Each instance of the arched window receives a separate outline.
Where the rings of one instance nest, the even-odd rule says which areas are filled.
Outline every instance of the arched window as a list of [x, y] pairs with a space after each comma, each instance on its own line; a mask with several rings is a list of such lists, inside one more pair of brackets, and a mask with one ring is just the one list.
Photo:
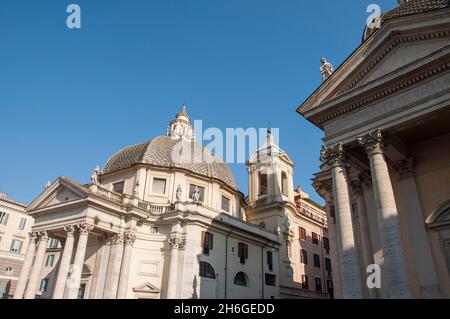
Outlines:
[[282, 193], [284, 196], [288, 196], [288, 178], [286, 173], [284, 172], [282, 172], [281, 177], [281, 183]]
[[286, 253], [289, 258], [290, 258], [292, 253], [292, 248], [291, 243], [288, 239], [286, 242]]
[[428, 228], [439, 233], [440, 246], [444, 254], [445, 260], [446, 261], [449, 275], [450, 275], [450, 200], [448, 200], [445, 202], [433, 212], [429, 216], [426, 221]]
[[267, 174], [264, 174], [260, 173], [259, 176], [259, 195], [266, 195], [268, 192], [268, 181]]
[[204, 278], [215, 279], [216, 279], [216, 275], [214, 269], [209, 263], [205, 262], [200, 262], [199, 276]]
[[248, 282], [246, 274], [242, 272], [238, 272], [240, 273], [237, 273], [234, 279], [234, 284], [240, 286], [245, 286], [245, 288], [248, 284]]

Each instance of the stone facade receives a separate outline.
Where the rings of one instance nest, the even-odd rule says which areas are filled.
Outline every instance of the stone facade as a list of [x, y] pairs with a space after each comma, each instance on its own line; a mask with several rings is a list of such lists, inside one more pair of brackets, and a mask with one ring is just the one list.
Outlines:
[[[386, 14], [380, 29], [367, 33], [363, 43], [320, 87], [297, 111], [325, 132], [325, 145], [321, 153], [322, 165], [314, 180], [314, 186], [326, 201], [330, 228], [337, 238], [337, 258], [342, 298], [450, 298], [450, 252], [448, 248], [450, 184], [450, 72], [450, 56], [449, 39], [450, 7], [443, 1], [423, 1], [411, 0], [402, 4], [395, 12]], [[367, 267], [375, 263], [381, 267], [381, 288], [369, 289], [366, 284]], [[399, 14], [411, 10], [412, 14]]]
[[[298, 266], [292, 276], [286, 274], [285, 267], [291, 257], [281, 256], [285, 250], [285, 229], [262, 227], [259, 223], [259, 205], [253, 206], [250, 212], [248, 202], [237, 188], [228, 166], [219, 159], [194, 143], [192, 126], [185, 107], [170, 124], [167, 136], [159, 137], [147, 143], [126, 148], [113, 156], [102, 170], [94, 169], [89, 185], [81, 185], [67, 177], [60, 177], [28, 206], [27, 211], [35, 220], [22, 272], [14, 298], [93, 299], [224, 299], [319, 298], [330, 298], [325, 278], [319, 268], [311, 270], [311, 289], [298, 289], [300, 274], [305, 271]], [[295, 193], [292, 184], [292, 169], [289, 169], [289, 182], [283, 184], [289, 196], [278, 203], [281, 208], [291, 210], [278, 220], [286, 225], [290, 219], [295, 227], [305, 224], [308, 231], [316, 231], [321, 241], [309, 248], [311, 256], [315, 250], [323, 267], [326, 254], [322, 248], [322, 239], [326, 234], [326, 219], [323, 211], [306, 200], [306, 194]], [[320, 277], [320, 291], [315, 292], [314, 279]], [[296, 252], [292, 257], [298, 261], [298, 246], [294, 244]], [[194, 158], [182, 157], [193, 154]]]
[[29, 238], [28, 234], [32, 228], [33, 222], [33, 218], [29, 216], [25, 213], [26, 206], [9, 199], [4, 193], [0, 193], [0, 298], [8, 298], [12, 297], [16, 289], [17, 282], [21, 272], [25, 254], [26, 254]]

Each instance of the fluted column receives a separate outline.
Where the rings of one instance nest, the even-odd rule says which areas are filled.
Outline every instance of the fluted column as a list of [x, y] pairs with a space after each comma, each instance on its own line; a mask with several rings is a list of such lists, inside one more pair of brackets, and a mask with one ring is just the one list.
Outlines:
[[24, 297], [24, 299], [35, 299], [39, 283], [41, 278], [41, 274], [46, 250], [48, 242], [48, 235], [46, 231], [42, 231], [37, 233], [38, 242], [38, 246], [34, 263], [32, 267], [31, 274], [29, 279], [28, 284]]
[[350, 201], [348, 180], [346, 168], [344, 151], [342, 143], [332, 148], [322, 149], [321, 156], [321, 160], [330, 167], [333, 183], [333, 194], [335, 206], [336, 222], [336, 228], [339, 240], [339, 256], [341, 275], [342, 293], [344, 299], [363, 299], [363, 294], [361, 280], [361, 272], [358, 254], [355, 244]]
[[178, 257], [179, 249], [185, 246], [185, 241], [181, 238], [175, 235], [173, 235], [169, 240], [169, 244], [171, 249], [169, 274], [168, 285], [167, 299], [176, 299], [177, 290], [178, 262]]
[[[363, 273], [366, 273], [367, 267], [370, 265], [374, 264], [373, 251], [370, 233], [370, 229], [364, 195], [363, 191], [362, 180], [358, 178], [357, 180], [352, 181], [352, 190], [356, 200], [358, 215], [360, 234], [361, 243], [362, 249], [362, 256], [364, 268], [363, 269]], [[368, 289], [368, 295], [370, 299], [377, 299], [377, 291], [373, 289]]]
[[70, 225], [63, 228], [66, 232], [66, 237], [63, 252], [61, 258], [54, 290], [53, 295], [53, 299], [63, 299], [69, 271], [74, 245], [74, 240], [75, 226]]
[[109, 255], [108, 264], [107, 276], [104, 291], [104, 299], [116, 299], [117, 297], [118, 286], [120, 270], [122, 262], [122, 258], [124, 250], [124, 234], [115, 234], [112, 238], [111, 246]]
[[22, 268], [13, 298], [14, 299], [23, 299], [25, 290], [30, 273], [36, 248], [37, 233], [32, 232], [34, 233], [30, 233], [30, 238], [25, 259]]
[[75, 255], [70, 278], [70, 282], [68, 286], [68, 290], [67, 299], [77, 299], [81, 281], [82, 272], [84, 264], [87, 245], [89, 234], [93, 229], [93, 226], [86, 223], [81, 223], [83, 224], [78, 225], [79, 234], [78, 243]]
[[124, 251], [122, 259], [122, 263], [119, 280], [117, 298], [120, 299], [127, 299], [127, 293], [129, 274], [131, 258], [132, 250], [133, 245], [136, 239], [136, 235], [132, 233], [125, 233], [124, 238]]
[[365, 147], [367, 153], [369, 158], [373, 185], [375, 199], [377, 210], [378, 218], [380, 222], [380, 232], [384, 255], [384, 263], [383, 267], [386, 274], [388, 287], [389, 297], [395, 299], [405, 298], [407, 299], [412, 298], [412, 294], [411, 289], [401, 235], [396, 204], [392, 185], [386, 161], [384, 155], [384, 147], [380, 130], [376, 130], [358, 139], [360, 144]]

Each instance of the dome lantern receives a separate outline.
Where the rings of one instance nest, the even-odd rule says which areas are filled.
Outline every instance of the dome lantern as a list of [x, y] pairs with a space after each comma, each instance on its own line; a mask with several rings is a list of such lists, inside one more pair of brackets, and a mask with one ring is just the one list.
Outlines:
[[173, 139], [180, 139], [182, 138], [188, 141], [194, 141], [194, 131], [193, 126], [190, 122], [190, 118], [187, 113], [185, 104], [183, 104], [181, 112], [177, 114], [175, 120], [171, 121], [169, 126], [168, 135], [170, 137]]

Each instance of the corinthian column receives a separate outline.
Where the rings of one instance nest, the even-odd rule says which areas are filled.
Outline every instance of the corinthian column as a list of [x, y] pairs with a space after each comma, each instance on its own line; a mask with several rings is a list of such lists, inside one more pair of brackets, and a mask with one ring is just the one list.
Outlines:
[[408, 273], [402, 241], [398, 218], [398, 214], [393, 190], [387, 164], [384, 155], [384, 146], [382, 142], [381, 130], [377, 130], [359, 138], [360, 145], [364, 146], [367, 152], [369, 159], [378, 218], [380, 222], [380, 232], [384, 255], [384, 269], [388, 286], [389, 297], [395, 299], [404, 298], [408, 299], [413, 297], [409, 281]]
[[352, 219], [348, 180], [345, 162], [345, 156], [342, 144], [340, 144], [335, 147], [331, 148], [322, 149], [321, 156], [321, 160], [329, 166], [331, 170], [333, 185], [333, 194], [335, 206], [336, 226], [336, 230], [339, 241], [338, 245], [342, 288], [342, 294], [344, 299], [363, 299], [363, 294], [361, 280], [361, 272], [357, 250], [355, 243]]
[[43, 231], [38, 232], [38, 246], [36, 255], [34, 263], [32, 268], [30, 277], [26, 291], [23, 299], [35, 299], [36, 294], [38, 286], [40, 279], [45, 254], [48, 242], [48, 237], [47, 232]]
[[171, 248], [169, 273], [168, 286], [167, 299], [176, 299], [177, 287], [178, 265], [178, 250], [185, 246], [185, 241], [175, 235], [169, 239], [169, 244]]
[[81, 281], [82, 271], [84, 264], [87, 245], [89, 233], [93, 230], [93, 226], [85, 223], [83, 223], [77, 226], [79, 230], [79, 236], [77, 248], [75, 255], [74, 262], [70, 278], [69, 288], [67, 296], [67, 299], [77, 299]]
[[129, 274], [131, 258], [132, 250], [133, 245], [136, 239], [136, 235], [132, 233], [125, 233], [124, 238], [124, 251], [122, 259], [122, 263], [119, 280], [117, 298], [120, 299], [127, 299], [127, 293]]
[[[363, 189], [362, 181], [363, 177], [356, 180], [352, 181], [352, 189], [353, 193], [356, 198], [357, 207], [358, 213], [359, 226], [364, 268], [362, 273], [366, 273], [367, 267], [370, 265], [374, 264], [373, 251], [371, 240], [370, 232], [370, 228], [368, 218], [368, 213], [366, 207]], [[370, 299], [377, 299], [377, 292], [373, 289], [368, 289], [368, 294]]]
[[75, 226], [70, 225], [63, 228], [66, 232], [66, 238], [58, 272], [57, 278], [53, 294], [53, 299], [63, 299], [69, 271], [72, 255], [74, 244], [74, 238]]
[[111, 246], [109, 255], [108, 264], [107, 276], [104, 291], [104, 299], [117, 299], [117, 294], [119, 278], [120, 270], [122, 262], [122, 258], [124, 250], [124, 234], [115, 234], [112, 238]]
[[37, 233], [32, 232], [34, 233], [30, 233], [30, 238], [25, 259], [23, 264], [18, 283], [17, 282], [16, 288], [13, 299], [22, 299], [24, 295], [25, 290], [28, 279], [33, 262], [34, 254], [35, 254], [36, 246]]

